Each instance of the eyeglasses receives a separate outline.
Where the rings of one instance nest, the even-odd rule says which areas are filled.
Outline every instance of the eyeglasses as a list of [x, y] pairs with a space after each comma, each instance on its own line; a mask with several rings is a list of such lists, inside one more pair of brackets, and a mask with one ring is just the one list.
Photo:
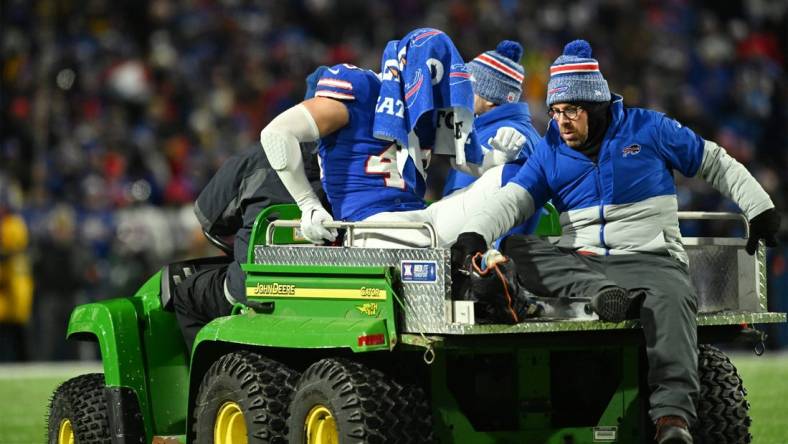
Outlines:
[[561, 114], [571, 121], [577, 120], [577, 119], [582, 108], [578, 106], [570, 106], [563, 110], [559, 110], [552, 108], [549, 109], [548, 112], [549, 117], [554, 120], [558, 121]]

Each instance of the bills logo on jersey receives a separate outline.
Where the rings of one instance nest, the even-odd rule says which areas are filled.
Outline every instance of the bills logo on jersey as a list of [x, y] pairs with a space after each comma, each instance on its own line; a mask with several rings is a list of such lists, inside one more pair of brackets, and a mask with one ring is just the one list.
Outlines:
[[636, 155], [641, 151], [641, 147], [637, 144], [633, 144], [624, 148], [622, 151], [623, 157], [626, 157], [630, 155]]
[[401, 277], [403, 282], [424, 283], [433, 283], [437, 282], [437, 261], [423, 261], [403, 260], [401, 263]]

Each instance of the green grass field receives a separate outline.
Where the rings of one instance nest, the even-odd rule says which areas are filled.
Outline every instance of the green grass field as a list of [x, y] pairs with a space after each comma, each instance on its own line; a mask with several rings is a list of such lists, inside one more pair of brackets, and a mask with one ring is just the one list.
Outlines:
[[[38, 364], [23, 366], [0, 366], [0, 442], [7, 444], [27, 444], [42, 443], [46, 441], [46, 416], [50, 394], [61, 382], [75, 375], [100, 371], [99, 364]], [[741, 374], [749, 393], [748, 398], [751, 404], [752, 432], [755, 444], [788, 444], [788, 353], [768, 354], [759, 358], [751, 354], [735, 353], [731, 357]]]

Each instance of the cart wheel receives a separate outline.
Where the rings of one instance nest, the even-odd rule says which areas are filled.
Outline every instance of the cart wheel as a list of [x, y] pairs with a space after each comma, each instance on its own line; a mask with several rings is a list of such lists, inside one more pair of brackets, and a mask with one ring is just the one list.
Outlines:
[[109, 429], [106, 398], [104, 393], [105, 383], [103, 374], [86, 374], [71, 379], [63, 383], [55, 390], [50, 404], [48, 418], [48, 444], [101, 444], [109, 442], [111, 434]]
[[241, 351], [224, 355], [211, 366], [203, 378], [197, 397], [194, 411], [196, 443], [232, 444], [263, 443], [269, 444], [286, 443], [288, 406], [292, 396], [294, 386], [298, 376], [297, 372], [277, 362], [248, 351]]
[[345, 359], [324, 359], [312, 365], [304, 372], [297, 386], [290, 409], [289, 428], [289, 442], [305, 444], [334, 443], [433, 443], [431, 415], [423, 390], [414, 386], [404, 386], [390, 379], [381, 372]]
[[742, 444], [751, 443], [752, 437], [749, 432], [751, 420], [748, 414], [749, 404], [745, 398], [746, 391], [735, 367], [724, 353], [715, 347], [708, 345], [699, 345], [699, 364], [700, 394], [697, 405], [697, 421], [693, 428], [692, 433], [696, 444]]

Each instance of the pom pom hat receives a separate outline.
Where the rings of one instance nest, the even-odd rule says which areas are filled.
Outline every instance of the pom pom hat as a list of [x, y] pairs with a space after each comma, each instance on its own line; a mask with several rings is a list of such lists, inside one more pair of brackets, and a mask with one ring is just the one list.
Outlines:
[[550, 68], [550, 79], [548, 85], [546, 102], [548, 107], [556, 103], [567, 103], [584, 101], [589, 102], [605, 102], [611, 100], [611, 94], [607, 82], [601, 74], [597, 60], [591, 58], [592, 50], [590, 44], [584, 40], [575, 40], [566, 45], [562, 55], [557, 58]]
[[523, 48], [519, 43], [505, 39], [499, 43], [495, 50], [487, 51], [479, 55], [466, 65], [474, 79], [473, 89], [475, 94], [495, 104], [510, 103], [519, 101], [522, 93], [522, 84], [525, 74], [525, 70], [519, 62], [523, 53]]

